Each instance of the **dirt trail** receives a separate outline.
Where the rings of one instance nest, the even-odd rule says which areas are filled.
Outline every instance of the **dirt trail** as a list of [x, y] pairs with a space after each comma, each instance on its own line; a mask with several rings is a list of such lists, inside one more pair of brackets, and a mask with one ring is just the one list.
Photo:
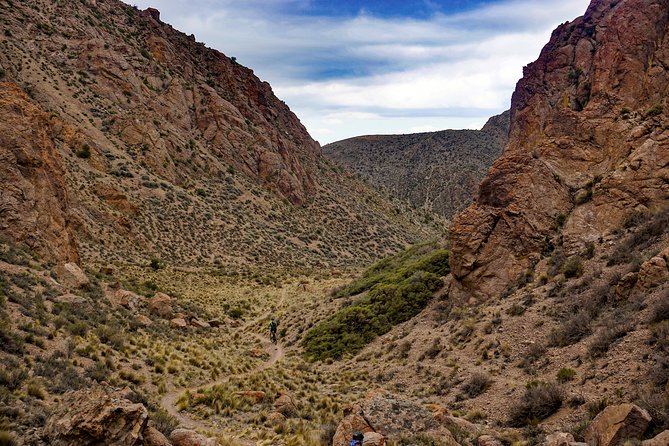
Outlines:
[[[282, 345], [278, 344], [273, 344], [269, 338], [263, 336], [252, 332], [248, 332], [249, 328], [269, 318], [272, 313], [271, 309], [240, 326], [238, 331], [256, 339], [262, 343], [265, 350], [270, 356], [268, 360], [262, 363], [250, 370], [237, 375], [227, 376], [223, 379], [213, 381], [189, 388], [179, 388], [165, 394], [161, 400], [161, 406], [171, 415], [177, 419], [181, 428], [197, 430], [207, 432], [214, 432], [219, 429], [210, 421], [199, 420], [192, 418], [188, 412], [181, 412], [176, 408], [176, 403], [180, 395], [187, 391], [193, 392], [200, 388], [213, 386], [226, 383], [233, 377], [241, 377], [260, 372], [269, 368], [281, 360], [284, 356], [284, 351]], [[277, 307], [282, 307], [287, 290], [284, 289]], [[252, 446], [256, 444], [254, 441], [248, 441], [240, 439], [237, 442]]]

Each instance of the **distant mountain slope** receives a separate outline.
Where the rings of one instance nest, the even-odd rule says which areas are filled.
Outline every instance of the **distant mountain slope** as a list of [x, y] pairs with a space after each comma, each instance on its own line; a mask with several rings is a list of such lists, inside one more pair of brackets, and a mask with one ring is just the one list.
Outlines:
[[0, 2], [0, 83], [0, 121], [4, 125], [0, 148], [5, 170], [0, 173], [9, 186], [0, 197], [0, 234], [9, 241], [25, 243], [41, 255], [56, 261], [81, 260], [146, 262], [150, 256], [176, 263], [212, 263], [293, 266], [362, 264], [434, 233], [408, 221], [368, 188], [344, 175], [321, 156], [320, 149], [296, 117], [251, 70], [160, 21], [160, 13], [154, 9], [140, 11], [116, 0]]
[[507, 139], [509, 120], [509, 112], [491, 118], [482, 130], [447, 130], [435, 132], [401, 135], [379, 135], [355, 137], [323, 146], [323, 154], [344, 166], [369, 183], [387, 190], [392, 196], [415, 207], [430, 210], [449, 218], [469, 204], [476, 191], [478, 184], [494, 161], [500, 154]]

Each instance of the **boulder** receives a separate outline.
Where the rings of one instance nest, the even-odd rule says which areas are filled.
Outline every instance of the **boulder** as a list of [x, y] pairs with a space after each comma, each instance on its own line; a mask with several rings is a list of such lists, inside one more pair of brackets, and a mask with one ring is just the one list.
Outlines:
[[148, 305], [149, 312], [153, 314], [157, 315], [165, 319], [169, 319], [172, 315], [173, 311], [170, 296], [163, 293], [156, 293], [156, 295], [149, 300]]
[[359, 432], [366, 434], [366, 433], [375, 432], [364, 417], [360, 405], [356, 405], [350, 406], [344, 409], [344, 417], [339, 424], [333, 437], [332, 445], [335, 446], [348, 445], [354, 433]]
[[258, 404], [263, 402], [266, 398], [266, 393], [262, 391], [239, 391], [234, 393], [241, 398], [253, 404]]
[[151, 426], [147, 426], [143, 432], [143, 446], [171, 446], [170, 441], [158, 430]]
[[54, 302], [61, 303], [65, 303], [71, 305], [75, 307], [82, 307], [88, 305], [88, 301], [83, 297], [70, 293], [60, 295], [54, 298]]
[[96, 387], [92, 389], [81, 390], [65, 394], [61, 403], [57, 405], [46, 423], [44, 430], [44, 436], [52, 446], [66, 446], [74, 444], [81, 446], [90, 446], [102, 444], [110, 446], [132, 446], [141, 444], [141, 434], [146, 426], [148, 419], [148, 411], [143, 405], [134, 403], [120, 396], [115, 390], [104, 387]]
[[170, 435], [170, 440], [174, 446], [218, 446], [219, 444], [218, 440], [213, 437], [208, 438], [192, 430], [182, 429], [175, 429]]
[[643, 446], [669, 446], [669, 430], [665, 430], [653, 438], [648, 440], [643, 441], [641, 444]]
[[409, 400], [400, 398], [382, 390], [376, 390], [368, 393], [367, 397], [361, 404], [364, 417], [375, 430], [387, 437], [394, 435], [406, 434], [408, 432], [424, 432], [439, 427], [432, 414], [428, 409]]
[[569, 446], [576, 441], [571, 433], [558, 432], [560, 433], [554, 433], [546, 436], [543, 446]]
[[188, 327], [188, 323], [182, 318], [175, 318], [170, 320], [170, 326], [171, 328], [180, 329], [184, 329]]
[[638, 278], [638, 273], [631, 272], [628, 273], [619, 280], [616, 286], [615, 291], [616, 296], [619, 300], [623, 300], [628, 298], [632, 289], [634, 288], [637, 282]]
[[385, 437], [377, 432], [369, 432], [364, 435], [363, 446], [385, 446], [386, 444]]
[[490, 435], [482, 435], [478, 437], [477, 442], [478, 446], [502, 446], [502, 444], [499, 440], [494, 437]]
[[56, 270], [59, 282], [64, 286], [75, 289], [84, 289], [90, 287], [90, 281], [83, 271], [76, 263], [68, 262], [57, 267]]
[[210, 328], [211, 326], [208, 322], [202, 321], [196, 318], [192, 318], [190, 322], [190, 325], [197, 328]]
[[595, 418], [585, 431], [584, 436], [586, 442], [591, 446], [620, 446], [624, 444], [626, 440], [636, 439], [640, 437], [649, 425], [651, 418], [647, 411], [633, 404], [623, 404], [615, 406], [609, 406], [600, 413]]
[[142, 299], [136, 294], [130, 291], [121, 289], [115, 289], [111, 288], [106, 291], [106, 296], [108, 300], [113, 307], [121, 306], [129, 309], [134, 311], [138, 308]]
[[206, 322], [212, 327], [217, 328], [222, 326], [225, 324], [219, 319], [213, 319]]
[[638, 273], [638, 279], [635, 288], [644, 291], [669, 281], [669, 266], [667, 260], [669, 257], [669, 248], [663, 252], [643, 263]]
[[151, 319], [144, 315], [138, 315], [136, 319], [138, 321], [137, 322], [146, 327], [150, 326], [154, 323], [153, 322]]
[[294, 417], [297, 413], [297, 408], [291, 395], [286, 393], [282, 393], [275, 401], [273, 407], [274, 411], [280, 413], [286, 417]]
[[268, 421], [272, 424], [279, 424], [285, 421], [286, 417], [280, 413], [276, 412], [270, 412], [267, 417]]

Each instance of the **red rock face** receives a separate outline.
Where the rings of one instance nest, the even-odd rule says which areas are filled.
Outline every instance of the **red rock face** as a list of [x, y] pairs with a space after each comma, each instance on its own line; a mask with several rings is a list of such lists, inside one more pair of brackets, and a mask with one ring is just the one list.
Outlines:
[[576, 253], [586, 244], [619, 227], [626, 216], [635, 210], [656, 211], [669, 205], [669, 148], [666, 113], [669, 109], [666, 95], [669, 82], [665, 67], [669, 66], [669, 42], [666, 38], [669, 18], [669, 0], [594, 0], [584, 16], [557, 28], [537, 61], [526, 67], [512, 98], [510, 139], [503, 154], [494, 164], [480, 187], [477, 201], [455, 219], [451, 230], [452, 268], [457, 281], [456, 288], [470, 295], [485, 298], [499, 293], [538, 259], [547, 241], [561, 234], [567, 253]]
[[17, 85], [8, 83], [0, 83], [0, 168], [0, 235], [12, 243], [26, 244], [44, 259], [60, 262], [78, 262], [79, 256], [71, 231], [69, 216], [69, 198], [65, 185], [65, 173], [62, 160], [56, 147], [56, 137], [63, 143], [64, 133], [62, 123], [44, 113], [25, 94]]

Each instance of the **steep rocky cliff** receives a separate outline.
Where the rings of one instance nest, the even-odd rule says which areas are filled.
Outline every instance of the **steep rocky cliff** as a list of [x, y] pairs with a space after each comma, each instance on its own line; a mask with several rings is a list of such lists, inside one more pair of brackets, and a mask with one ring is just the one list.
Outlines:
[[[23, 152], [32, 154], [34, 171], [20, 170], [24, 180], [33, 184], [31, 193], [3, 194], [3, 202], [11, 207], [1, 217], [17, 226], [2, 231], [13, 242], [25, 242], [51, 260], [77, 260], [77, 246], [83, 260], [146, 262], [148, 257], [160, 257], [169, 262], [287, 265], [342, 264], [370, 260], [425, 235], [367, 188], [345, 177], [322, 158], [319, 147], [285, 103], [275, 97], [269, 84], [258, 79], [249, 68], [163, 23], [157, 10], [140, 11], [115, 0], [0, 2], [0, 79], [8, 82], [3, 89], [3, 152], [17, 153], [11, 128], [18, 125]], [[50, 254], [53, 243], [62, 245]], [[17, 208], [17, 196], [25, 203]]]
[[667, 30], [669, 19], [669, 0], [593, 0], [584, 16], [557, 28], [537, 61], [526, 67], [512, 98], [510, 138], [502, 156], [494, 163], [481, 185], [475, 202], [455, 219], [451, 232], [452, 266], [456, 289], [462, 289], [466, 294], [487, 297], [497, 294], [534, 265], [543, 254], [562, 243], [567, 255], [576, 254], [590, 243], [604, 243], [634, 213], [659, 211], [669, 206], [669, 133], [667, 129], [669, 45]]
[[329, 144], [323, 147], [323, 154], [350, 170], [369, 184], [383, 189], [396, 199], [415, 207], [429, 210], [449, 218], [469, 204], [479, 183], [487, 170], [500, 153], [507, 140], [510, 113], [506, 112], [491, 118], [482, 130], [447, 130], [436, 132], [400, 135], [377, 135], [356, 137]]

